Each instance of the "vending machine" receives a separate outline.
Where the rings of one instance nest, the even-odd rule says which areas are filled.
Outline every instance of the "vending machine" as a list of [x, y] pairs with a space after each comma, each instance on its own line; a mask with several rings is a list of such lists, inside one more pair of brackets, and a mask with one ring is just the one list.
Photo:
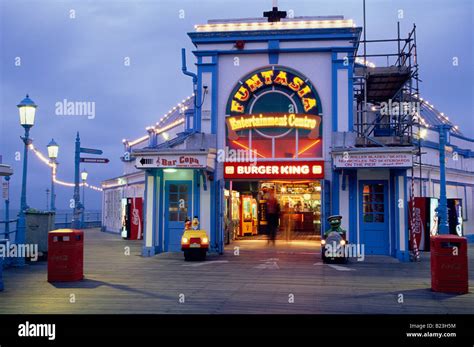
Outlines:
[[257, 201], [254, 197], [251, 202], [252, 210], [252, 235], [257, 235], [258, 233], [258, 206]]
[[463, 236], [463, 222], [462, 203], [462, 199], [449, 198], [451, 199], [447, 199], [448, 214], [448, 218], [449, 228], [450, 234], [461, 236]]
[[[420, 251], [429, 251], [430, 237], [438, 234], [438, 220], [437, 215], [438, 199], [434, 198], [416, 197], [414, 199], [415, 207], [414, 211], [415, 217], [413, 222], [412, 219], [412, 200], [409, 204], [409, 222], [410, 232], [413, 227], [416, 243]], [[412, 232], [409, 233], [410, 240], [409, 245], [410, 251], [413, 247]]]
[[122, 238], [126, 239], [135, 240], [139, 240], [143, 238], [143, 199], [140, 197], [133, 198], [128, 198], [122, 199]]
[[244, 236], [248, 234], [252, 234], [253, 233], [253, 229], [252, 202], [253, 198], [252, 195], [245, 195], [241, 194], [241, 217], [240, 221], [241, 223], [240, 232], [240, 236]]

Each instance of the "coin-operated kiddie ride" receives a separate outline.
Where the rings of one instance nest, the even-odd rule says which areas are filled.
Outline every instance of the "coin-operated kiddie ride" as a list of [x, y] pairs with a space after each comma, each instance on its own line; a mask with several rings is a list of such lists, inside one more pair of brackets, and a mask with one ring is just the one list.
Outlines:
[[344, 263], [348, 261], [348, 255], [346, 249], [348, 243], [346, 234], [346, 230], [341, 228], [341, 224], [342, 216], [338, 215], [334, 215], [327, 218], [330, 225], [330, 229], [325, 232], [321, 240], [321, 250], [322, 258], [323, 262], [336, 261], [344, 262]]
[[194, 217], [192, 221], [188, 218], [186, 218], [185, 225], [185, 229], [183, 235], [181, 239], [181, 248], [184, 254], [185, 261], [194, 260], [205, 260], [207, 252], [209, 248], [209, 239], [205, 230], [199, 229], [199, 221], [197, 217]]

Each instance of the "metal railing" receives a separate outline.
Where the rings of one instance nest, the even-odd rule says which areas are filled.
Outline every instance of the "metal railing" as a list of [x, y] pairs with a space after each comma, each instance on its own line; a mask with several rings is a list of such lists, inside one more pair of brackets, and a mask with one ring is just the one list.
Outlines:
[[[85, 212], [84, 223], [83, 228], [98, 228], [102, 226], [102, 221], [101, 217], [102, 217], [100, 212]], [[72, 224], [73, 214], [72, 212], [70, 213], [58, 213], [55, 218], [55, 229], [67, 228], [71, 228]]]
[[[16, 224], [18, 220], [19, 219], [14, 219], [12, 220], [4, 221], [0, 221], [0, 238], [10, 240], [14, 240], [14, 237], [11, 237], [11, 235], [16, 233]], [[11, 224], [15, 225], [15, 230], [11, 230]]]

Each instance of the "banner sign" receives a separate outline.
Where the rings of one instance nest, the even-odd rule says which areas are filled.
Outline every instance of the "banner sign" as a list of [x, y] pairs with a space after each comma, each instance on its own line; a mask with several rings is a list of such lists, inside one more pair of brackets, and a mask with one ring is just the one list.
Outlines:
[[2, 185], [2, 195], [3, 199], [8, 200], [9, 198], [9, 183], [7, 182], [3, 182]]
[[150, 157], [142, 156], [137, 157], [136, 162], [136, 167], [139, 168], [208, 168], [208, 157], [207, 152], [203, 154], [169, 154]]
[[346, 152], [344, 153], [336, 153], [334, 159], [334, 165], [338, 168], [381, 168], [388, 167], [412, 167], [412, 154], [408, 153], [356, 153]]
[[224, 178], [227, 179], [320, 179], [324, 178], [324, 161], [273, 161], [269, 162], [243, 163], [236, 163], [228, 162], [224, 163]]
[[239, 137], [236, 132], [240, 130], [260, 128], [283, 128], [287, 129], [292, 128], [297, 128], [309, 130], [311, 131], [307, 138], [315, 139], [320, 136], [319, 132], [321, 121], [321, 117], [319, 116], [308, 114], [296, 114], [292, 113], [288, 114], [276, 113], [271, 113], [267, 114], [234, 116], [230, 116], [226, 118], [226, 121], [229, 139], [234, 140], [238, 139]]

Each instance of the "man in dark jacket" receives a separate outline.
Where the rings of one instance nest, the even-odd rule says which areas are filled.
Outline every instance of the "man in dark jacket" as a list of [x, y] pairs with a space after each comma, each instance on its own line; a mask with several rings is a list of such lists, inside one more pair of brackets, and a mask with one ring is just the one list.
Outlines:
[[279, 223], [280, 206], [275, 196], [274, 190], [270, 190], [268, 198], [266, 203], [267, 205], [266, 211], [267, 213], [267, 217], [269, 232], [269, 237], [268, 242], [275, 244], [276, 236]]

